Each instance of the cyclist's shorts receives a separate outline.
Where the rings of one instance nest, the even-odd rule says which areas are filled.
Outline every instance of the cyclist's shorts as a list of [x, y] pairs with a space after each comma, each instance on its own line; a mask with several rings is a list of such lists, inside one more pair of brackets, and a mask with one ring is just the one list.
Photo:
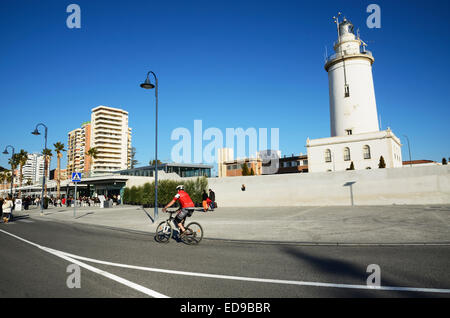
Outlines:
[[194, 212], [194, 208], [182, 208], [180, 212], [177, 215], [175, 219], [176, 219], [177, 223], [179, 223], [188, 216], [192, 216], [193, 212]]

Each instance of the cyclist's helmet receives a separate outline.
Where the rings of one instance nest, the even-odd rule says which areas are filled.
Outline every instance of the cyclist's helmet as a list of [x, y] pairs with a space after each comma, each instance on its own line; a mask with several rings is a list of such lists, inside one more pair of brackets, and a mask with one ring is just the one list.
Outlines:
[[184, 190], [184, 186], [182, 185], [178, 185], [176, 188], [177, 191], [182, 190]]

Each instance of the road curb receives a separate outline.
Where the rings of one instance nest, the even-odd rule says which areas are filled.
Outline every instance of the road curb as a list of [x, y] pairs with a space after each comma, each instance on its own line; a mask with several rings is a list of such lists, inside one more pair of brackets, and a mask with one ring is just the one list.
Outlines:
[[[364, 247], [375, 247], [418, 246], [450, 246], [450, 242], [367, 242], [363, 243], [347, 242], [315, 242], [293, 241], [283, 241], [261, 240], [235, 239], [216, 237], [210, 237], [204, 236], [203, 240], [217, 241], [244, 244], [253, 244], [282, 245], [312, 246], [331, 246]], [[75, 222], [71, 220], [65, 220], [48, 218], [44, 221], [50, 221], [58, 223], [73, 224], [85, 226], [95, 227], [117, 231], [138, 234], [149, 236], [154, 236], [156, 232], [151, 232], [111, 226], [98, 224]], [[29, 217], [37, 220], [42, 220], [41, 216], [38, 215]]]

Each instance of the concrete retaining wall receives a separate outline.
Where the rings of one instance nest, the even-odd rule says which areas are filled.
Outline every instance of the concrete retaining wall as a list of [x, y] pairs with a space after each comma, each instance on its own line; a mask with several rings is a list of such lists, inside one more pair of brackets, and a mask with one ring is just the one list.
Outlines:
[[[218, 178], [208, 178], [209, 186], [215, 191], [218, 205], [224, 207], [301, 206], [362, 205], [421, 204], [450, 204], [450, 165], [442, 166], [406, 167], [399, 168], [313, 173], [236, 177]], [[240, 191], [243, 183], [246, 187], [246, 191]]]

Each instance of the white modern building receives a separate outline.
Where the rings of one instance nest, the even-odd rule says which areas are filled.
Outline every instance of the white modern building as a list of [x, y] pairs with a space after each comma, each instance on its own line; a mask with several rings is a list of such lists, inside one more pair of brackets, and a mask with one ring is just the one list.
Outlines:
[[98, 151], [97, 159], [93, 159], [91, 170], [93, 175], [104, 174], [125, 170], [131, 168], [131, 128], [128, 127], [128, 112], [121, 109], [104, 106], [99, 106], [93, 109], [92, 108], [91, 119], [90, 148], [95, 147]]
[[306, 145], [308, 153], [309, 172], [340, 171], [350, 168], [352, 161], [355, 169], [377, 169], [382, 155], [387, 168], [402, 167], [401, 142], [390, 129], [380, 131], [379, 127], [372, 71], [372, 66], [374, 58], [370, 51], [365, 50], [366, 44], [354, 34], [353, 24], [344, 18], [342, 22], [335, 20], [338, 27], [338, 39], [334, 45], [335, 53], [326, 59], [325, 69], [328, 73], [329, 84], [330, 118], [331, 137], [319, 139], [307, 139]]
[[[32, 154], [28, 154], [28, 159], [26, 163], [23, 167], [23, 181], [24, 185], [30, 179], [33, 184], [42, 182], [42, 180], [44, 173], [44, 157], [42, 154], [34, 153]], [[50, 178], [49, 177], [49, 173], [50, 169], [48, 167], [46, 179]], [[48, 162], [50, 168], [51, 156]]]

